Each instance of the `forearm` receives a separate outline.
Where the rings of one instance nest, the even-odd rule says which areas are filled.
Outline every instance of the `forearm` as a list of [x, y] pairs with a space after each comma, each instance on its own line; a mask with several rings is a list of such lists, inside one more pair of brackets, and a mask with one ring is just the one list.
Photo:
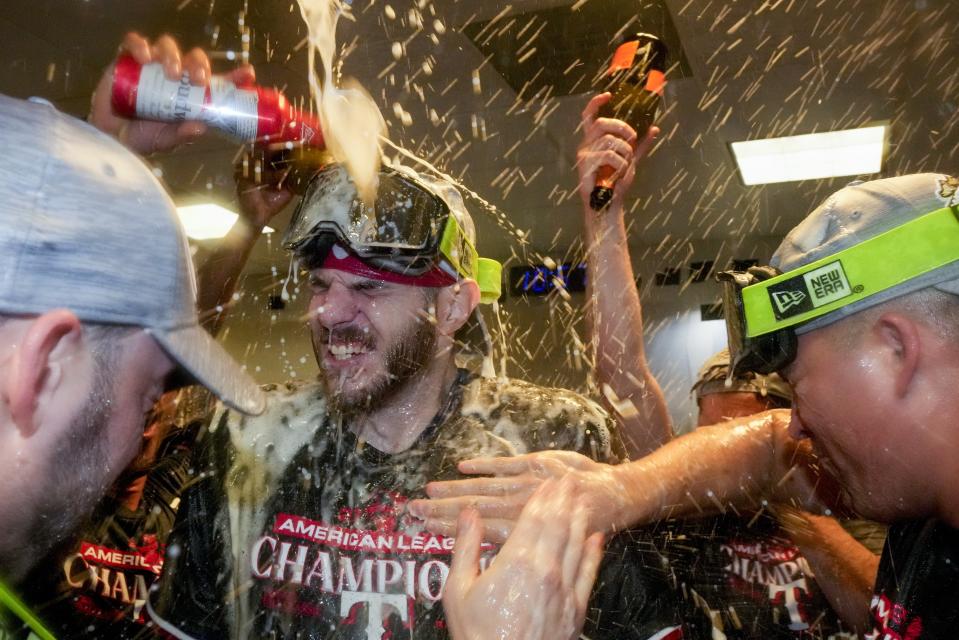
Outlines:
[[622, 498], [614, 521], [620, 526], [643, 525], [663, 518], [720, 513], [731, 507], [736, 510], [757, 510], [774, 501], [791, 502], [808, 509], [821, 510], [822, 504], [816, 490], [817, 481], [805, 456], [786, 435], [788, 412], [771, 411], [709, 427], [704, 427], [670, 442], [642, 459], [610, 469]]
[[204, 328], [213, 335], [217, 335], [226, 318], [227, 310], [231, 305], [239, 278], [252, 250], [262, 233], [263, 226], [240, 217], [228, 233], [197, 269], [198, 289], [198, 309]]
[[672, 426], [663, 394], [647, 363], [644, 344], [642, 310], [629, 254], [622, 205], [615, 203], [599, 214], [584, 206], [588, 272], [588, 323], [596, 354], [595, 374], [607, 404], [612, 410], [621, 428], [630, 456], [635, 459], [655, 450], [672, 436]]
[[879, 564], [879, 558], [856, 540], [833, 518], [789, 509], [786, 514], [780, 514], [780, 520], [809, 563], [818, 584], [833, 608], [845, 623], [861, 634], [870, 629], [869, 606]]

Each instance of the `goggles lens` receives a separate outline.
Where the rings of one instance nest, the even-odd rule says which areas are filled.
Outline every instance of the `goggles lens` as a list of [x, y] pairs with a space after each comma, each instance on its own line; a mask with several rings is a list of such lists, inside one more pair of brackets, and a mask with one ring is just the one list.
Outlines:
[[501, 284], [501, 265], [493, 260], [480, 258], [474, 245], [444, 200], [418, 181], [389, 168], [381, 169], [375, 202], [371, 208], [358, 198], [355, 188], [342, 165], [329, 165], [317, 173], [311, 181], [284, 236], [284, 248], [299, 251], [309, 243], [323, 254], [332, 246], [334, 239], [374, 267], [416, 277], [434, 268], [442, 261], [458, 275], [477, 280], [485, 303], [499, 299]]
[[730, 354], [730, 376], [739, 375], [749, 371], [764, 374], [769, 374], [780, 370], [788, 365], [795, 357], [798, 340], [792, 327], [755, 337], [749, 337], [747, 333], [746, 317], [742, 295], [743, 289], [760, 281], [753, 273], [728, 271], [717, 274], [722, 286], [722, 298], [727, 330], [728, 346]]
[[414, 180], [389, 170], [380, 171], [376, 198], [371, 208], [360, 200], [345, 170], [340, 165], [331, 165], [321, 171], [312, 179], [284, 237], [284, 246], [295, 249], [311, 238], [326, 233], [332, 233], [359, 255], [387, 252], [428, 252], [436, 250], [449, 213], [446, 203]]

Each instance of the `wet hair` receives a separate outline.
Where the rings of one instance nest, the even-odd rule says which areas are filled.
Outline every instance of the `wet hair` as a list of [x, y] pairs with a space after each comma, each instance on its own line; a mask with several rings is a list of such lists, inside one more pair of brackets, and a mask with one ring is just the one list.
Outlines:
[[893, 299], [850, 316], [847, 322], [840, 323], [844, 328], [842, 333], [844, 346], [848, 347], [857, 344], [858, 337], [862, 335], [862, 328], [873, 323], [883, 314], [892, 311], [897, 311], [915, 317], [931, 328], [948, 342], [959, 345], [959, 296], [930, 287]]

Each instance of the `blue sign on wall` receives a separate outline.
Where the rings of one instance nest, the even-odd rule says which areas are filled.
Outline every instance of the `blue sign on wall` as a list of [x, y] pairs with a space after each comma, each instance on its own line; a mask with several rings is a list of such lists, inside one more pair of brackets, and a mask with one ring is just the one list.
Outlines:
[[586, 264], [573, 265], [568, 263], [551, 268], [544, 265], [532, 265], [512, 267], [510, 271], [510, 286], [511, 296], [547, 295], [557, 287], [557, 280], [569, 292], [581, 292], [586, 290]]

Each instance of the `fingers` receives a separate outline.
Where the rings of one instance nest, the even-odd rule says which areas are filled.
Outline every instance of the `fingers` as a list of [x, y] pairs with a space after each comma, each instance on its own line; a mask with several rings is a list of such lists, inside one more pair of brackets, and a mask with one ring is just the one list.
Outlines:
[[603, 555], [604, 537], [602, 533], [594, 533], [586, 541], [583, 547], [583, 553], [574, 587], [578, 615], [577, 619], [582, 620], [585, 615], [585, 610], [588, 603]]
[[239, 87], [248, 86], [254, 84], [256, 80], [254, 66], [248, 65], [243, 65], [225, 74], [225, 77]]
[[435, 534], [445, 536], [456, 536], [456, 521], [448, 518], [443, 518], [437, 517], [435, 518], [426, 518], [423, 523], [424, 528]]
[[623, 140], [632, 147], [638, 139], [638, 135], [635, 129], [624, 121], [612, 118], [599, 118], [587, 127], [584, 133], [583, 147], [606, 135], [610, 135]]
[[573, 499], [572, 485], [567, 481], [564, 488], [563, 504], [558, 505], [555, 512], [558, 516], [562, 515], [568, 519], [568, 539], [563, 550], [563, 574], [564, 584], [574, 587], [584, 553], [584, 543], [586, 538], [588, 518], [586, 509], [580, 507], [579, 503]]
[[205, 134], [207, 130], [207, 125], [198, 121], [185, 121], [177, 126], [175, 136], [176, 139], [174, 143], [176, 145], [188, 143], [193, 141]]
[[481, 543], [482, 529], [479, 516], [474, 510], [466, 509], [460, 515], [457, 523], [456, 536], [451, 564], [449, 577], [446, 584], [446, 590], [454, 589], [462, 593], [468, 590], [469, 586], [480, 573], [479, 563], [481, 552]]
[[586, 155], [581, 159], [585, 166], [586, 171], [590, 173], [603, 166], [610, 167], [617, 176], [623, 174], [632, 161], [632, 156], [624, 157], [611, 150], [596, 152]]
[[139, 63], [144, 64], [151, 62], [152, 58], [149, 41], [136, 32], [129, 32], [124, 37], [119, 49], [128, 53]]
[[431, 482], [426, 485], [426, 493], [431, 498], [448, 498], [466, 496], [506, 496], [517, 494], [529, 495], [535, 487], [539, 485], [540, 479], [528, 474], [521, 476], [511, 476], [487, 478], [471, 478], [462, 480]]
[[[487, 542], [498, 544], [502, 544], [507, 540], [515, 525], [515, 520], [497, 519], [483, 519], [482, 524], [482, 539]], [[424, 521], [424, 527], [429, 531], [437, 535], [452, 536], [456, 535], [456, 520], [448, 518], [429, 518]]]
[[637, 161], [640, 160], [646, 156], [655, 144], [660, 132], [660, 128], [656, 126], [651, 126], [644, 137], [640, 141], [635, 150], [635, 157]]
[[634, 154], [633, 146], [625, 140], [611, 134], [605, 134], [594, 141], [591, 146], [595, 151], [604, 151], [609, 150], [616, 153], [627, 160], [631, 160]]
[[527, 471], [536, 472], [542, 472], [548, 470], [555, 475], [555, 470], [578, 469], [586, 469], [595, 464], [592, 460], [581, 454], [569, 451], [541, 451], [533, 453], [510, 457], [482, 458], [475, 458], [462, 461], [458, 464], [458, 469], [461, 473], [472, 474], [501, 475], [518, 475]]
[[[571, 501], [571, 486], [568, 480], [547, 479], [536, 491], [523, 508], [512, 533], [505, 545], [512, 545], [515, 540], [525, 540], [528, 546], [533, 548], [545, 563], [541, 566], [552, 566], [563, 552], [568, 540], [568, 527], [561, 526], [566, 522], [561, 517], [569, 512]], [[552, 521], [560, 516], [558, 524]]]
[[516, 475], [529, 470], [533, 455], [528, 454], [512, 457], [482, 458], [477, 458], [461, 461], [458, 465], [458, 469], [461, 473], [470, 474], [481, 474], [492, 475], [511, 474]]
[[595, 121], [601, 107], [607, 103], [612, 98], [612, 94], [609, 92], [604, 92], [593, 97], [587, 104], [582, 113], [582, 123], [587, 127]]
[[208, 83], [212, 74], [211, 65], [206, 53], [201, 48], [194, 48], [187, 53], [182, 59], [182, 70], [189, 75], [190, 80], [193, 85], [204, 86]]
[[612, 151], [608, 150], [600, 152], [581, 152], [578, 158], [578, 163], [581, 179], [591, 189], [597, 173], [601, 167], [608, 167], [612, 170], [611, 179], [615, 181], [625, 174], [633, 162]]
[[[207, 54], [201, 48], [195, 48], [183, 56], [175, 39], [165, 33], [152, 44], [146, 38], [135, 32], [129, 32], [124, 37], [119, 49], [128, 53], [140, 64], [158, 63], [163, 66], [165, 75], [172, 80], [179, 80], [182, 74], [186, 71], [192, 84], [200, 86], [207, 84], [212, 74], [212, 68]], [[246, 84], [252, 83], [255, 79], [252, 66], [245, 65], [232, 73]]]
[[150, 49], [152, 61], [160, 64], [163, 66], [166, 77], [172, 80], [179, 80], [182, 72], [180, 52], [177, 43], [171, 36], [164, 34], [155, 41]]
[[508, 498], [469, 495], [462, 497], [424, 500], [416, 500], [410, 503], [409, 512], [420, 519], [433, 518], [455, 519], [463, 509], [470, 508], [475, 510], [484, 518], [497, 518], [516, 519], [520, 514], [529, 496], [533, 493], [532, 488], [520, 495], [512, 496]]
[[130, 122], [130, 125], [127, 130], [130, 138], [141, 138], [147, 136], [152, 132], [152, 143], [147, 147], [152, 151], [173, 149], [181, 143], [181, 135], [179, 131], [182, 125], [159, 125], [156, 123], [135, 120]]

